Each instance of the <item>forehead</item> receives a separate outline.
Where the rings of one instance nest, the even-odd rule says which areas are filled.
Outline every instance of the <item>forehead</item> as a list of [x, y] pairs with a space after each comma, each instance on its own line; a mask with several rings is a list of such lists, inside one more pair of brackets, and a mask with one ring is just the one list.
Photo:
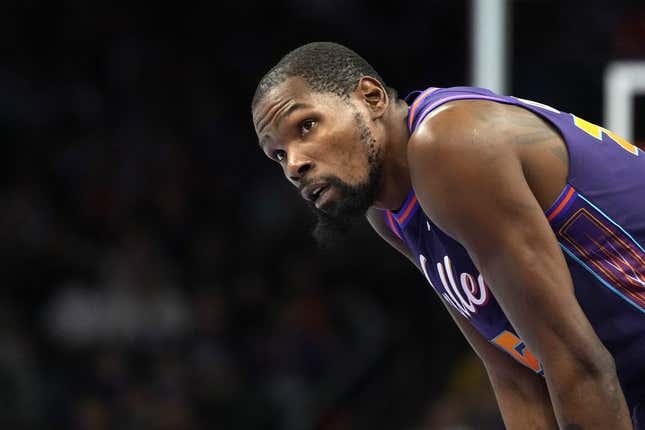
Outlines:
[[272, 99], [281, 98], [297, 98], [308, 97], [313, 92], [311, 88], [303, 78], [293, 76], [295, 77], [289, 77], [280, 83], [272, 87], [265, 95], [261, 104], [269, 103]]
[[309, 105], [315, 108], [321, 108], [335, 104], [341, 101], [340, 97], [334, 94], [328, 93], [322, 93], [312, 90], [305, 80], [299, 77], [289, 77], [286, 80], [269, 90], [253, 110], [253, 120], [256, 132], [259, 134], [267, 128], [267, 126], [276, 113], [296, 103]]

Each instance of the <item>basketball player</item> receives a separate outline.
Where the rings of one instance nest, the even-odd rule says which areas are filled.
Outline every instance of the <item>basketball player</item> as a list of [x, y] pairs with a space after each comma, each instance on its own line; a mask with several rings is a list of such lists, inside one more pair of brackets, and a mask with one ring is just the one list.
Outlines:
[[352, 218], [366, 216], [374, 230], [418, 268], [434, 289], [486, 367], [506, 426], [510, 429], [645, 429], [645, 156], [639, 149], [610, 131], [548, 106], [471, 87], [431, 88], [413, 94], [407, 101], [399, 99], [367, 62], [351, 50], [333, 43], [312, 43], [290, 52], [260, 80], [252, 104], [254, 126], [263, 152], [282, 167], [285, 176], [315, 209], [320, 220], [315, 233], [321, 239], [349, 228]]

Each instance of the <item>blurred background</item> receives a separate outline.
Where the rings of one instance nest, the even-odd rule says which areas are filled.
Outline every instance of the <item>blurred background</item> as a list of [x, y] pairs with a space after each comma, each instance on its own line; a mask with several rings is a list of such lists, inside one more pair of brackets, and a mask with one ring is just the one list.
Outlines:
[[[314, 221], [296, 194], [257, 147], [248, 107], [259, 78], [284, 54], [307, 41], [330, 40], [345, 44], [363, 55], [401, 95], [430, 86], [471, 84], [471, 2], [467, 1], [276, 0], [267, 2], [164, 3], [120, 6], [113, 2], [3, 1], [0, 12], [0, 138], [2, 143], [0, 201], [0, 428], [5, 429], [287, 429], [407, 429], [503, 429], [484, 371], [421, 274], [363, 225], [338, 252], [318, 250], [309, 233]], [[593, 1], [509, 0], [507, 93], [545, 103], [603, 124], [603, 79], [608, 64], [618, 60], [645, 60], [645, 4], [640, 0]], [[635, 141], [645, 141], [645, 99], [633, 97]]]

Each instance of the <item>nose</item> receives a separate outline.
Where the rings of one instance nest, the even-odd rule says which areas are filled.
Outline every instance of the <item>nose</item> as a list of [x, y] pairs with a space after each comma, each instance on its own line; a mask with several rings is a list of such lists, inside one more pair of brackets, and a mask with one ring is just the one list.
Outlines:
[[288, 155], [288, 160], [286, 168], [286, 174], [288, 178], [293, 182], [297, 182], [301, 180], [306, 173], [313, 167], [313, 163], [308, 159], [302, 156], [297, 155], [292, 153]]

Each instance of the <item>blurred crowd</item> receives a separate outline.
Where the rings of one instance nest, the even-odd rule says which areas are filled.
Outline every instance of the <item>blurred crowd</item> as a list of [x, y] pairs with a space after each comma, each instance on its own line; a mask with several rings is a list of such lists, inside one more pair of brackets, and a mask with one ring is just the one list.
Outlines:
[[[63, 428], [77, 430], [130, 429], [393, 429], [503, 429], [484, 371], [418, 272], [361, 225], [341, 250], [318, 250], [308, 232], [314, 219], [257, 148], [250, 121], [249, 102], [258, 78], [285, 50], [306, 41], [333, 38], [356, 48], [397, 84], [420, 85], [435, 74], [439, 85], [459, 85], [467, 80], [464, 58], [441, 67], [423, 61], [423, 53], [399, 49], [407, 34], [380, 43], [391, 50], [392, 60], [364, 38], [365, 28], [329, 29], [330, 16], [345, 24], [366, 5], [292, 0], [275, 5], [229, 4], [210, 10], [158, 6], [153, 18], [147, 9], [68, 2], [65, 6], [24, 2], [8, 5], [0, 18], [0, 131], [6, 151], [0, 162], [4, 177], [0, 189], [0, 273], [4, 286], [0, 291], [0, 423], [2, 429]], [[645, 59], [645, 9], [629, 2], [611, 14], [598, 15], [596, 38], [613, 28], [615, 36], [585, 66], [605, 63], [608, 56]], [[432, 34], [454, 34], [452, 51], [467, 51], [467, 2], [429, 2], [435, 16], [454, 20], [459, 26], [437, 25]], [[544, 90], [529, 83], [539, 79], [530, 64], [517, 44], [539, 43], [525, 35], [516, 40], [518, 96]], [[410, 5], [391, 11], [388, 6], [373, 5], [374, 22], [384, 26], [393, 19], [410, 22], [418, 11]], [[406, 59], [431, 70], [407, 77], [397, 71], [397, 60]], [[575, 88], [563, 107], [586, 113], [574, 95], [587, 90]], [[527, 2], [516, 11], [519, 20], [538, 7]], [[554, 57], [563, 61], [574, 41], [568, 39]], [[566, 95], [567, 88], [551, 89], [546, 94]], [[559, 34], [580, 37], [565, 26]], [[271, 16], [284, 28], [276, 34]], [[598, 122], [598, 109], [585, 117]], [[291, 17], [299, 22], [285, 31]], [[273, 31], [274, 41], [262, 37]]]

